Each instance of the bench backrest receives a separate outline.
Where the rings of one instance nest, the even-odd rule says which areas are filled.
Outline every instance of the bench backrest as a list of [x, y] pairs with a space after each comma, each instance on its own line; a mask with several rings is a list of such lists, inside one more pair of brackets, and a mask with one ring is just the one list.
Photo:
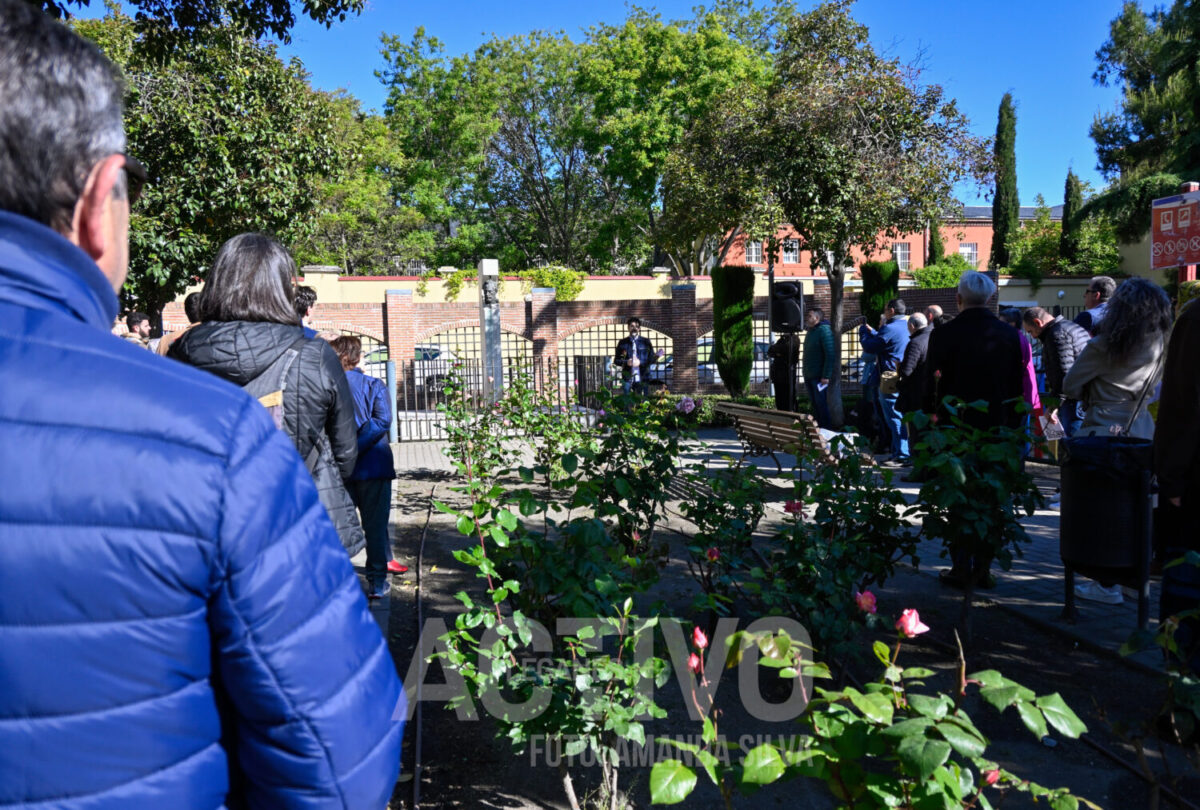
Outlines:
[[829, 462], [833, 458], [811, 415], [760, 408], [743, 404], [721, 402], [716, 405], [716, 409], [727, 414], [733, 419], [735, 429], [742, 440], [766, 449], [789, 451], [798, 449], [797, 455], [802, 455], [810, 448], [819, 448], [822, 462]]

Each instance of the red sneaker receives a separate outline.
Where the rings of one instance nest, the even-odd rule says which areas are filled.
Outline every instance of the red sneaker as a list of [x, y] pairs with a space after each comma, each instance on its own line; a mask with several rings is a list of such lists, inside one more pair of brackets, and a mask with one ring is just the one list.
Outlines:
[[387, 565], [387, 569], [389, 573], [397, 573], [402, 574], [408, 572], [409, 568], [406, 566], [394, 560], [390, 560]]

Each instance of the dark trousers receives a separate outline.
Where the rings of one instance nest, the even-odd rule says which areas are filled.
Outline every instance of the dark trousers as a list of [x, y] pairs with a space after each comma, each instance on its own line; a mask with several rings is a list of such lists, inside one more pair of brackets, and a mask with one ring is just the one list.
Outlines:
[[819, 428], [832, 429], [827, 397], [828, 387], [824, 390], [818, 390], [818, 381], [805, 379], [805, 385], [810, 399], [813, 405], [814, 415]]
[[387, 563], [392, 559], [389, 529], [389, 519], [391, 495], [391, 479], [369, 479], [346, 481], [347, 490], [359, 511], [366, 542], [367, 563], [366, 574], [369, 587], [383, 583], [387, 575]]

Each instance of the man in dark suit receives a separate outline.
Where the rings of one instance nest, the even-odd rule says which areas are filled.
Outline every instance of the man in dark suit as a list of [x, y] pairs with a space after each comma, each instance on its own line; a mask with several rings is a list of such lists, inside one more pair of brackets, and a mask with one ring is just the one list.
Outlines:
[[968, 270], [961, 278], [958, 287], [957, 299], [960, 315], [930, 334], [926, 365], [928, 397], [926, 411], [936, 414], [946, 396], [956, 397], [967, 403], [983, 400], [989, 405], [987, 412], [969, 411], [963, 416], [967, 423], [983, 429], [1003, 425], [1017, 428], [1022, 423], [1014, 407], [1023, 395], [1021, 376], [1023, 368], [1019, 331], [999, 320], [986, 304], [997, 288], [985, 273]]
[[[948, 395], [969, 404], [981, 400], [987, 403], [987, 411], [968, 409], [962, 413], [963, 422], [980, 429], [1004, 426], [1019, 428], [1023, 421], [1015, 406], [1023, 399], [1022, 376], [1024, 365], [1019, 331], [999, 319], [986, 305], [997, 289], [986, 273], [968, 270], [960, 278], [957, 295], [959, 315], [930, 334], [926, 365], [928, 398], [925, 411], [946, 416], [941, 404]], [[972, 577], [978, 587], [990, 587], [993, 581], [990, 574], [991, 556], [970, 558], [961, 555], [953, 559], [953, 568], [941, 571], [940, 578], [945, 584], [961, 587]]]

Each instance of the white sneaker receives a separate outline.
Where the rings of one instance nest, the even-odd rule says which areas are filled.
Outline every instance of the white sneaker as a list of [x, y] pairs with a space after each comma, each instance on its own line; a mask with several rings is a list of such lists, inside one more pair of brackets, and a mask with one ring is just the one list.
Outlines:
[[1090, 580], [1084, 583], [1076, 585], [1075, 590], [1077, 598], [1108, 604], [1121, 604], [1124, 600], [1120, 586], [1116, 585], [1109, 587], [1104, 587], [1098, 582]]

